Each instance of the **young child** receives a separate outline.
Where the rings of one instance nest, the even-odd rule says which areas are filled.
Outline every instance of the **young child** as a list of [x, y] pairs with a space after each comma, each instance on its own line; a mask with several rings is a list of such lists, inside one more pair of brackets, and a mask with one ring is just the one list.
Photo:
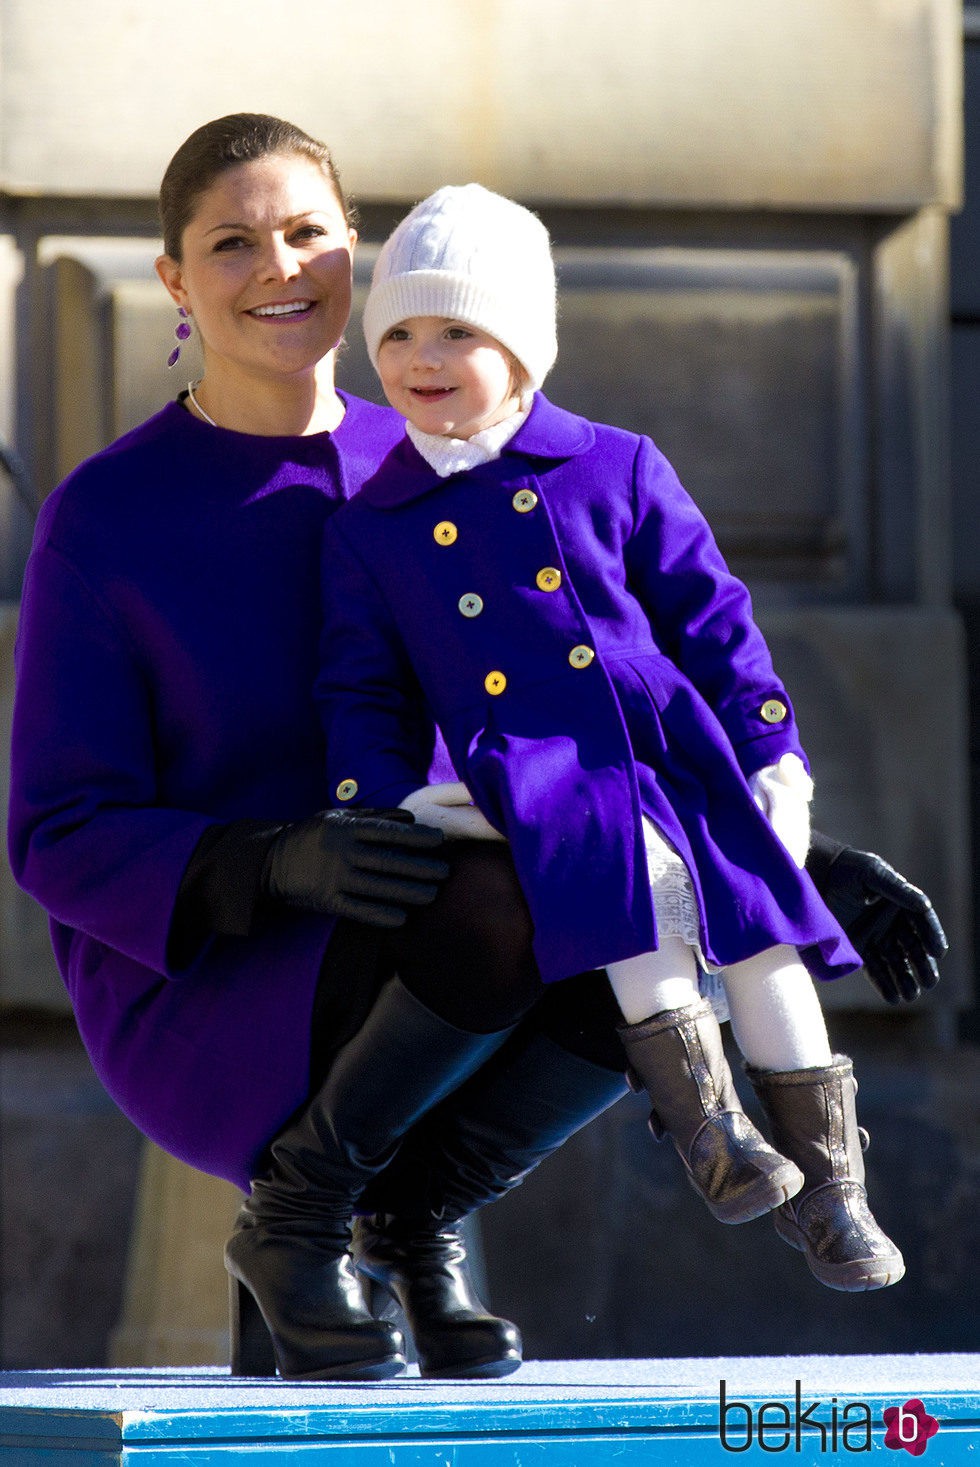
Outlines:
[[[650, 1093], [654, 1134], [670, 1134], [696, 1189], [719, 1220], [736, 1224], [775, 1209], [775, 1225], [826, 1285], [847, 1291], [882, 1287], [902, 1277], [904, 1262], [868, 1209], [851, 1062], [832, 1053], [811, 976], [832, 980], [861, 963], [804, 872], [812, 788], [790, 703], [755, 624], [747, 590], [728, 570], [704, 520], [651, 440], [560, 411], [538, 391], [556, 356], [556, 291], [549, 237], [536, 215], [473, 183], [439, 190], [405, 217], [380, 252], [363, 320], [368, 349], [390, 403], [407, 418], [407, 437], [326, 529], [322, 661], [317, 687], [331, 758], [328, 776], [337, 804], [398, 805], [458, 836], [506, 837], [534, 920], [536, 956], [546, 982], [604, 966], [620, 1005], [629, 1071]], [[752, 1125], [739, 1102], [723, 1051], [718, 1019], [698, 988], [706, 973], [719, 974], [736, 1039], [773, 1130], [774, 1150]], [[463, 784], [425, 788], [436, 722]]]

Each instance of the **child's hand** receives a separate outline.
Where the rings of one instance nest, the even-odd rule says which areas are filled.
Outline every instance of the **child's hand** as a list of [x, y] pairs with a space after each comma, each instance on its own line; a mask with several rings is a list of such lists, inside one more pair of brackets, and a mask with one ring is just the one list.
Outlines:
[[411, 812], [417, 823], [441, 829], [447, 839], [474, 839], [504, 841], [505, 837], [492, 826], [472, 801], [469, 791], [462, 783], [442, 783], [422, 787], [405, 798], [400, 807]]
[[749, 785], [756, 803], [763, 812], [798, 867], [803, 868], [810, 843], [810, 816], [809, 803], [813, 795], [813, 782], [798, 756], [787, 752], [776, 764], [765, 767], [750, 776]]

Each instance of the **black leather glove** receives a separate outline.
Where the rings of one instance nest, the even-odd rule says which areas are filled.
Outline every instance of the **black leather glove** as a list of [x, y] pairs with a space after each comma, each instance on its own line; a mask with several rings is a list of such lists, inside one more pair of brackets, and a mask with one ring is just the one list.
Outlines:
[[282, 828], [267, 855], [262, 880], [264, 895], [294, 907], [348, 918], [379, 928], [399, 927], [406, 921], [406, 907], [426, 905], [435, 898], [439, 882], [449, 874], [447, 863], [427, 853], [443, 843], [442, 832], [426, 825], [415, 825], [408, 811], [362, 809], [355, 812], [328, 811]]
[[827, 906], [844, 929], [861, 958], [870, 981], [889, 1005], [912, 1002], [939, 982], [938, 962], [949, 949], [943, 928], [928, 897], [876, 854], [839, 845], [816, 833], [807, 866]]

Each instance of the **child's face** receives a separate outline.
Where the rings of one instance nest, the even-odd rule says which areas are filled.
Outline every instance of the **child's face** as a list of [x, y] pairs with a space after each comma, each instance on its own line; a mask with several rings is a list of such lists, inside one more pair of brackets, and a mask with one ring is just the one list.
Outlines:
[[378, 369], [384, 391], [391, 405], [424, 433], [466, 439], [511, 415], [518, 408], [520, 371], [513, 356], [492, 337], [474, 327], [441, 317], [422, 316], [405, 319], [386, 333], [378, 351]]

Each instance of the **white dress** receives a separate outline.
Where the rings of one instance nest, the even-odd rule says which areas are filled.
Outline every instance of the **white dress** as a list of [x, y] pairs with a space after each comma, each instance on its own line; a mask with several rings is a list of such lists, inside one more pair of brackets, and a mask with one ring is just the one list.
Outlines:
[[706, 963], [701, 946], [700, 916], [692, 881], [683, 860], [652, 823], [643, 817], [643, 829], [648, 875], [659, 937], [676, 936], [692, 948], [699, 966], [699, 992], [712, 1006], [720, 1023], [729, 1018], [727, 1001], [719, 975], [721, 970]]

